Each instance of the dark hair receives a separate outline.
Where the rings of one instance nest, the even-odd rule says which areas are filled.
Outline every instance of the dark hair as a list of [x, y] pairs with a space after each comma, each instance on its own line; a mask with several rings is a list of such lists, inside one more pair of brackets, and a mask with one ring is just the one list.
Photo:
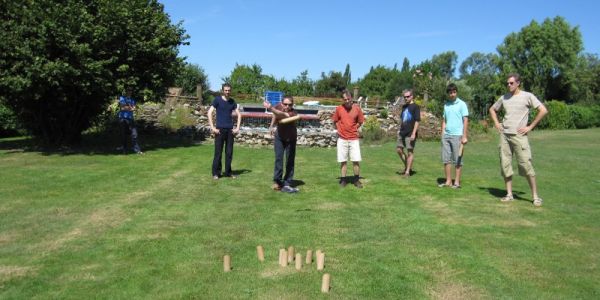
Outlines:
[[446, 89], [446, 92], [449, 93], [453, 91], [458, 91], [458, 89], [456, 85], [457, 84], [452, 83], [448, 84], [448, 85]]
[[508, 73], [507, 79], [512, 77], [513, 78], [514, 78], [516, 82], [520, 83], [521, 79], [520, 81], [520, 74], [516, 73], [510, 73], [509, 75]]
[[222, 84], [221, 90], [222, 90], [226, 87], [232, 88], [230, 87], [232, 86], [228, 83], [223, 83], [225, 84]]
[[345, 91], [344, 89], [342, 93], [343, 97], [344, 95], [349, 97], [350, 99], [354, 98], [352, 97], [352, 93], [349, 90], [345, 89]]

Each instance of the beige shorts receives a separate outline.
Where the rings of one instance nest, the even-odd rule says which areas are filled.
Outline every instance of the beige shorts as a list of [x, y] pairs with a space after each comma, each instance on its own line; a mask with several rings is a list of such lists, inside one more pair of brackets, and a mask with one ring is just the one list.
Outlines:
[[361, 154], [360, 149], [359, 140], [345, 140], [338, 137], [337, 144], [337, 162], [345, 162], [349, 160], [353, 162], [357, 162], [361, 161]]
[[512, 161], [513, 155], [516, 156], [520, 176], [535, 176], [535, 172], [532, 163], [532, 158], [531, 149], [528, 141], [528, 137], [526, 136], [515, 134], [501, 134], [499, 147], [501, 168], [501, 174], [505, 177], [509, 177], [513, 175]]
[[405, 136], [399, 135], [398, 134], [397, 147], [398, 148], [405, 148], [408, 150], [413, 150], [415, 146], [416, 142], [416, 139], [411, 141], [410, 135]]

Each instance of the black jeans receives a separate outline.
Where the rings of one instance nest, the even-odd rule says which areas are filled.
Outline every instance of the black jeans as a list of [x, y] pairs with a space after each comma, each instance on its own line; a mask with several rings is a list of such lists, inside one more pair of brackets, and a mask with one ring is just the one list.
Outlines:
[[122, 142], [123, 152], [126, 153], [128, 148], [127, 145], [128, 136], [131, 135], [132, 148], [135, 153], [141, 152], [141, 149], [137, 141], [138, 134], [135, 125], [134, 121], [130, 119], [120, 119], [120, 122], [122, 130]]
[[225, 146], [225, 172], [223, 175], [228, 177], [232, 175], [231, 172], [231, 166], [233, 154], [233, 148], [234, 138], [232, 129], [223, 129], [219, 128], [220, 133], [215, 136], [215, 146], [213, 162], [212, 167], [212, 176], [220, 176], [221, 174], [222, 166], [221, 162], [222, 158], [223, 147]]
[[[281, 185], [291, 185], [293, 180], [295, 164], [296, 139], [290, 140], [282, 140], [276, 132], [274, 139], [275, 161], [274, 174], [273, 181]], [[285, 174], [282, 181], [283, 169], [284, 153], [286, 157], [285, 160], [286, 161]]]

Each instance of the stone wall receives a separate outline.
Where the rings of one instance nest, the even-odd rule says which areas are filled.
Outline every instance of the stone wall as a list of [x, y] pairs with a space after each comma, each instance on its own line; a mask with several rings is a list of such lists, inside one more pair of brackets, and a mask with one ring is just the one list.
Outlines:
[[[298, 127], [298, 145], [312, 147], [332, 147], [336, 145], [337, 137], [336, 130], [332, 120], [331, 121], [332, 110], [320, 110], [317, 115], [320, 126], [315, 126], [314, 121], [305, 127]], [[182, 128], [177, 132], [181, 135], [201, 141], [213, 141], [213, 136], [209, 128], [207, 113], [208, 107], [198, 104], [191, 106], [193, 114], [197, 122], [194, 126]], [[272, 145], [273, 138], [268, 131], [267, 126], [261, 127], [256, 127], [256, 125], [249, 124], [241, 127], [240, 132], [236, 138], [236, 143], [250, 145]], [[144, 105], [135, 113], [141, 130], [161, 130], [161, 126], [158, 117], [164, 107], [159, 104], [154, 104], [150, 105]], [[390, 107], [387, 118], [382, 118], [382, 111], [375, 109], [364, 109], [365, 116], [373, 115], [377, 115], [383, 129], [388, 135], [395, 136], [398, 130], [399, 116], [398, 108]], [[422, 111], [419, 133], [419, 138], [424, 139], [430, 139], [439, 138], [440, 134], [440, 120], [428, 112]], [[259, 122], [249, 122], [252, 123], [261, 123]]]

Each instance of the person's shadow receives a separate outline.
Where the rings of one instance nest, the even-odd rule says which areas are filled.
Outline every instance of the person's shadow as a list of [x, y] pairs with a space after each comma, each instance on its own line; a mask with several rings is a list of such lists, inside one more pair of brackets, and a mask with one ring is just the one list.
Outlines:
[[249, 173], [253, 172], [251, 171], [253, 170], [245, 169], [240, 169], [238, 170], [232, 170], [232, 175], [234, 175], [238, 177], [241, 175]]
[[[492, 187], [479, 187], [480, 190], [487, 190], [488, 193], [496, 198], [501, 198], [505, 196], [506, 196], [506, 189], [500, 189]], [[515, 200], [526, 201], [530, 201], [520, 196], [525, 194], [525, 192], [513, 190], [513, 196]]]
[[294, 179], [291, 183], [292, 187], [296, 187], [300, 186], [305, 185], [305, 182], [301, 180], [299, 180]]

